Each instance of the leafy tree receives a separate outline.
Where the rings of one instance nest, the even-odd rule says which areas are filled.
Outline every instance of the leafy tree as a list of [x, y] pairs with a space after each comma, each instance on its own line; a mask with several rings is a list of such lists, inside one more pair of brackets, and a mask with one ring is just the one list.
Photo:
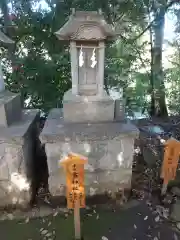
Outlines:
[[[0, 5], [1, 12], [0, 19], [3, 29], [15, 42], [14, 47], [2, 51], [3, 60], [7, 86], [10, 90], [15, 92], [20, 91], [23, 98], [26, 102], [25, 107], [38, 107], [47, 112], [51, 107], [61, 107], [64, 92], [69, 89], [71, 85], [70, 78], [70, 63], [68, 46], [58, 40], [54, 34], [67, 20], [71, 12], [71, 8], [76, 8], [76, 10], [95, 10], [101, 8], [107, 21], [114, 26], [121, 36], [116, 42], [107, 44], [106, 52], [105, 71], [105, 82], [106, 90], [113, 88], [118, 89], [122, 87], [128, 102], [130, 92], [129, 89], [133, 88], [135, 102], [139, 108], [148, 107], [148, 102], [141, 89], [151, 95], [151, 115], [167, 115], [167, 110], [165, 100], [165, 94], [164, 77], [162, 65], [162, 46], [163, 40], [164, 18], [165, 14], [177, 1], [144, 0], [126, 1], [111, 0], [105, 1], [101, 0], [97, 1], [93, 0], [88, 1], [82, 0], [46, 0], [46, 8], [38, 6], [39, 1], [35, 0], [1, 0]], [[150, 45], [150, 55], [144, 56], [147, 49]], [[149, 40], [144, 39], [145, 34], [149, 36]], [[145, 72], [139, 70], [143, 68]], [[135, 87], [130, 87], [133, 83]]]

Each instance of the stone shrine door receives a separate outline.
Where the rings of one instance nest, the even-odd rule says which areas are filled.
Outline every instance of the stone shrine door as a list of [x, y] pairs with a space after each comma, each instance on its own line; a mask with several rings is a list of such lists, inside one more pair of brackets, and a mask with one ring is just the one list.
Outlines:
[[[85, 45], [87, 46], [82, 46], [83, 58], [84, 63], [83, 66], [79, 66], [79, 63], [78, 66], [78, 85], [79, 95], [84, 95], [88, 96], [95, 95], [98, 93], [98, 81], [97, 83], [98, 78], [98, 49], [94, 47], [98, 47], [96, 46], [91, 45], [93, 46]], [[93, 62], [91, 59], [93, 55], [93, 50], [94, 52], [95, 59], [97, 62], [92, 68], [92, 64]], [[78, 47], [78, 62], [81, 49], [81, 47]]]

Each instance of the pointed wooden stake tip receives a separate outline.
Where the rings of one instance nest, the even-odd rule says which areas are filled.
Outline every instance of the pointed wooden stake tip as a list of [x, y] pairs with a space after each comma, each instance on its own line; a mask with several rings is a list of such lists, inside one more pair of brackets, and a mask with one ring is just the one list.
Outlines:
[[171, 138], [167, 140], [164, 144], [166, 146], [171, 146], [169, 145], [173, 146], [174, 145], [175, 146], [180, 145], [180, 141], [179, 141], [174, 138]]
[[88, 158], [79, 154], [73, 153], [72, 152], [70, 153], [66, 156], [60, 160], [60, 164], [65, 165], [63, 164], [67, 164], [73, 162], [77, 164], [86, 164], [88, 160]]

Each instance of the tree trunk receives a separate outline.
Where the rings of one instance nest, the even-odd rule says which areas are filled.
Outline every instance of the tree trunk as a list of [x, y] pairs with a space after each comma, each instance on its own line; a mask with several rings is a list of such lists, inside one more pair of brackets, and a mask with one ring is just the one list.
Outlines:
[[155, 106], [155, 102], [154, 87], [154, 83], [153, 68], [153, 35], [152, 28], [151, 26], [149, 30], [150, 36], [150, 44], [151, 60], [150, 67], [151, 65], [150, 78], [150, 89], [151, 99], [150, 112], [149, 110], [150, 116], [154, 116], [156, 111], [154, 110], [156, 110]]
[[152, 102], [155, 106], [154, 112], [153, 115], [158, 116], [167, 116], [168, 114], [165, 99], [165, 93], [164, 78], [162, 64], [162, 51], [164, 35], [165, 14], [165, 9], [163, 5], [159, 8], [154, 10], [155, 14], [155, 21], [153, 26], [154, 40], [152, 52], [152, 65], [153, 85], [154, 89], [152, 97], [153, 97]]

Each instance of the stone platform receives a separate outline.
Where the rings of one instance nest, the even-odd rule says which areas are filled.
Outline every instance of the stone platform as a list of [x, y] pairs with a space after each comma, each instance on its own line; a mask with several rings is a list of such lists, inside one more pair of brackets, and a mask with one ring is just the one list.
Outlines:
[[64, 94], [63, 103], [63, 117], [66, 122], [78, 123], [83, 122], [94, 122], [109, 121], [113, 121], [114, 117], [115, 101], [104, 91], [103, 90], [102, 95], [88, 96], [78, 95], [72, 94], [72, 90], [70, 89]]
[[85, 166], [85, 182], [87, 195], [98, 194], [102, 194], [107, 191], [117, 192], [119, 188], [122, 189], [131, 189], [132, 164], [134, 151], [134, 140], [138, 135], [138, 131], [136, 127], [130, 124], [123, 122], [114, 121], [110, 122], [86, 123], [65, 123], [62, 115], [62, 111], [59, 109], [53, 109], [50, 113], [40, 137], [42, 143], [45, 143], [48, 164], [49, 176], [49, 189], [52, 195], [57, 196], [65, 195], [65, 176], [63, 170], [59, 165], [59, 160], [70, 151], [83, 155], [88, 157], [88, 165]]
[[30, 188], [32, 173], [32, 159], [34, 139], [37, 133], [37, 122], [39, 119], [39, 110], [23, 110], [21, 115], [21, 120], [17, 122], [13, 123], [8, 127], [0, 126], [0, 207], [4, 207], [8, 205], [28, 205], [30, 198]]

